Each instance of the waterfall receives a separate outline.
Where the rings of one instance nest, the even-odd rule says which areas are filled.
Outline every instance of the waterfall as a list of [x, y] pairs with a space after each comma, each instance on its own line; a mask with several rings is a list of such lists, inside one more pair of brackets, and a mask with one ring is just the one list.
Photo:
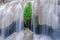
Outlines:
[[[59, 13], [60, 7], [58, 5], [58, 0], [13, 0], [15, 1], [12, 0], [11, 2], [8, 0], [9, 1], [6, 0], [4, 5], [3, 3], [0, 7], [0, 40], [60, 40], [60, 33], [59, 35], [60, 31], [59, 32], [60, 28], [59, 26], [60, 26], [59, 22], [60, 23], [59, 19], [60, 21], [60, 14], [59, 16], [60, 11]], [[25, 25], [24, 20], [24, 11], [25, 5], [27, 8], [29, 6], [26, 6], [27, 4], [27, 2], [31, 2], [32, 3], [32, 15], [31, 20], [30, 18], [27, 22], [26, 20], [27, 23]], [[30, 12], [31, 12], [31, 9], [29, 12], [29, 10], [25, 13]]]
[[[0, 37], [1, 39], [0, 40], [17, 40], [18, 36], [20, 37], [24, 36], [22, 34], [21, 36], [19, 35], [24, 33], [22, 31], [24, 27], [23, 26], [23, 13], [21, 12], [23, 12], [21, 3], [19, 2], [21, 1], [12, 1], [12, 2], [4, 4], [1, 6], [0, 7], [0, 13], [1, 11], [0, 16]], [[22, 32], [22, 33], [21, 34], [21, 32]], [[20, 39], [19, 38], [19, 40], [20, 40]]]
[[[34, 40], [56, 40], [56, 36], [55, 38], [56, 33], [56, 29], [58, 29], [58, 19], [57, 10], [58, 4], [58, 0], [43, 0], [37, 1], [39, 0], [34, 0], [33, 5], [33, 15], [34, 15], [32, 19], [33, 21], [33, 32], [35, 33], [34, 38]], [[40, 24], [36, 24], [36, 19], [37, 21], [36, 17], [38, 16], [38, 20], [39, 22], [38, 23]], [[49, 37], [48, 39], [46, 38]], [[36, 25], [37, 25], [37, 26], [36, 27]], [[57, 40], [58, 40], [58, 39], [57, 38]]]

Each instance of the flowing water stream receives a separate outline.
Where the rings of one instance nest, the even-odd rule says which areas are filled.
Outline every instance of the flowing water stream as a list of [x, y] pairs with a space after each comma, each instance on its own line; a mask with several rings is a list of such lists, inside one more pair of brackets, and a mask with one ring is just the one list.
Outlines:
[[[22, 11], [23, 13], [21, 3], [18, 1], [14, 1], [9, 3], [8, 3], [4, 5], [0, 6], [0, 37], [1, 39], [0, 40], [18, 40], [16, 38], [18, 37], [18, 33], [19, 34], [23, 34], [19, 32], [23, 32], [21, 31], [23, 28], [23, 15]], [[22, 36], [23, 35], [21, 35], [21, 36]], [[19, 35], [19, 37], [20, 37], [20, 36]], [[9, 39], [9, 37], [10, 37], [10, 38]], [[13, 38], [12, 39], [12, 37], [13, 37]]]
[[[60, 8], [58, 5], [58, 0], [28, 0], [32, 2], [32, 15], [31, 26], [29, 26], [29, 29], [28, 27], [26, 33], [24, 33], [24, 30], [25, 26], [24, 28], [23, 15], [23, 8], [25, 5], [24, 1], [22, 6], [22, 0], [17, 0], [19, 1], [13, 1], [9, 3], [4, 4], [0, 6], [0, 40], [27, 40], [25, 39], [30, 40], [60, 40], [60, 30], [59, 32], [60, 28], [59, 25], [60, 27], [60, 20], [59, 22], [60, 18], [59, 12], [60, 14], [59, 9], [60, 11], [59, 7]], [[25, 1], [29, 2], [27, 0]]]
[[[58, 14], [58, 0], [43, 0], [37, 1], [39, 0], [34, 0], [33, 5], [33, 19], [32, 17], [33, 23], [33, 32], [35, 33], [34, 36], [34, 40], [59, 40], [60, 37], [58, 36], [59, 34], [58, 28], [59, 29], [58, 23], [59, 19]], [[36, 23], [37, 18], [35, 17], [39, 16], [38, 17], [39, 24]], [[39, 5], [40, 5], [40, 6], [39, 7]], [[39, 9], [40, 9], [40, 10], [39, 11]], [[38, 15], [37, 16], [37, 14], [38, 14]], [[36, 27], [36, 25], [37, 25], [37, 26]]]

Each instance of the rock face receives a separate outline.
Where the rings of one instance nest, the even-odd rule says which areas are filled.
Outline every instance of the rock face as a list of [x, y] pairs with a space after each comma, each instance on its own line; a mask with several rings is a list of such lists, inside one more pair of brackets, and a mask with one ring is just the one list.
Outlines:
[[26, 27], [25, 31], [22, 31], [18, 33], [16, 32], [11, 35], [8, 37], [6, 39], [1, 36], [0, 35], [0, 40], [33, 40], [33, 33], [27, 28]]
[[33, 40], [34, 39], [33, 34], [27, 27], [24, 32], [24, 35], [23, 40]]
[[34, 31], [33, 29], [35, 28], [30, 29], [31, 31], [38, 35], [41, 35], [39, 34], [43, 35], [47, 35], [51, 37], [53, 37], [53, 35], [54, 29], [51, 27], [47, 25], [38, 25], [37, 28], [36, 26]]

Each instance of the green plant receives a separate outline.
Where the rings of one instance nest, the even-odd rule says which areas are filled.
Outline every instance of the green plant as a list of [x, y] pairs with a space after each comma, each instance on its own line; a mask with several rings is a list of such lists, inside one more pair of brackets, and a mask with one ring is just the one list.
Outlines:
[[30, 20], [32, 15], [32, 3], [30, 2], [28, 2], [24, 9], [24, 13], [23, 11], [24, 15], [24, 22], [26, 22]]

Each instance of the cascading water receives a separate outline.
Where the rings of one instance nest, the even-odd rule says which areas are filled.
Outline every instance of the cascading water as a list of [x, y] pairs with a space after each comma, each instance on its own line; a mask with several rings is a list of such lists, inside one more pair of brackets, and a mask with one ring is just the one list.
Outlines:
[[[34, 40], [56, 40], [57, 37], [55, 36], [56, 34], [56, 29], [58, 29], [58, 21], [57, 10], [58, 4], [58, 0], [39, 0], [41, 1], [37, 0], [34, 0], [33, 5], [33, 15], [34, 15], [36, 16], [33, 16], [32, 21], [33, 19], [33, 32], [35, 33], [34, 38]], [[36, 27], [36, 18], [38, 15], [38, 19], [39, 23], [38, 21], [39, 25], [38, 23]], [[59, 40], [58, 38], [57, 40]]]
[[[58, 2], [57, 1], [59, 0], [31, 0], [33, 1], [29, 0], [22, 0], [24, 1], [20, 0], [15, 0], [17, 1], [13, 1], [9, 3], [3, 4], [5, 5], [0, 6], [0, 40], [60, 40], [59, 37], [60, 39], [59, 32], [60, 32], [59, 29], [59, 23], [58, 25], [59, 18], [59, 14], [57, 10], [58, 6]], [[24, 9], [23, 11], [24, 8], [22, 8], [26, 6], [26, 2], [30, 2], [28, 1], [32, 2], [32, 18], [31, 19], [27, 24], [28, 28], [26, 28], [26, 33], [25, 30], [25, 26], [23, 22], [24, 22], [23, 19], [24, 21], [23, 17], [24, 19], [23, 14]], [[30, 13], [31, 11], [31, 10], [29, 11]]]
[[[0, 16], [0, 21], [1, 19], [0, 24], [0, 40], [20, 40], [20, 38], [24, 35], [23, 31], [21, 34], [21, 29], [22, 31], [24, 27], [23, 26], [23, 15], [22, 11], [23, 13], [22, 7], [20, 1], [13, 1], [4, 5], [0, 6], [0, 13], [1, 11]], [[20, 35], [21, 35], [21, 36], [20, 37]]]

